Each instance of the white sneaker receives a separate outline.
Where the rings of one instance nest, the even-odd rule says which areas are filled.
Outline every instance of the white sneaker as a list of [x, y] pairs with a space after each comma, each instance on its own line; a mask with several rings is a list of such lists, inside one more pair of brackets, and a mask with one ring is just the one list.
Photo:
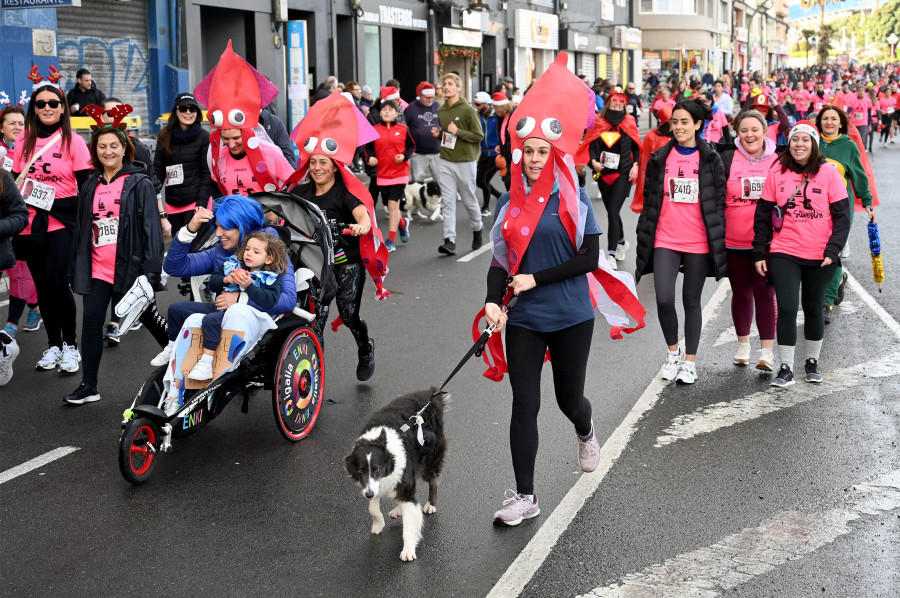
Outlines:
[[606, 258], [608, 262], [611, 269], [615, 271], [617, 270], [617, 264], [616, 257], [613, 255], [607, 254]]
[[0, 348], [0, 386], [6, 385], [11, 379], [13, 375], [13, 363], [19, 354], [20, 350], [15, 339]]
[[73, 373], [77, 372], [81, 361], [81, 357], [77, 347], [68, 345], [64, 342], [60, 359], [58, 365], [58, 369], [60, 372]]
[[62, 354], [62, 350], [58, 347], [54, 346], [44, 351], [42, 358], [37, 363], [35, 369], [51, 370], [56, 368], [60, 361]]
[[774, 355], [772, 349], [762, 348], [760, 351], [760, 356], [756, 368], [759, 370], [772, 372], [774, 369]]
[[678, 372], [680, 363], [681, 363], [684, 357], [683, 353], [680, 351], [674, 355], [667, 351], [666, 362], [661, 371], [661, 378], [664, 380], [671, 380], [675, 378]]
[[626, 257], [626, 252], [630, 247], [630, 243], [626, 241], [624, 244], [618, 244], [615, 253], [615, 259], [618, 261], [624, 261]]
[[696, 367], [695, 362], [689, 361], [683, 361], [679, 368], [678, 374], [675, 380], [676, 383], [693, 384], [697, 378]]
[[213, 376], [212, 362], [201, 359], [191, 370], [188, 375], [188, 378], [200, 381], [211, 380]]
[[733, 363], [736, 365], [742, 365], [744, 366], [749, 365], [750, 359], [750, 343], [743, 343], [739, 342], [737, 351], [733, 359]]
[[168, 364], [171, 358], [171, 354], [174, 346], [174, 342], [170, 341], [168, 345], [162, 349], [162, 351], [158, 354], [151, 360], [150, 365], [157, 367], [163, 366]]

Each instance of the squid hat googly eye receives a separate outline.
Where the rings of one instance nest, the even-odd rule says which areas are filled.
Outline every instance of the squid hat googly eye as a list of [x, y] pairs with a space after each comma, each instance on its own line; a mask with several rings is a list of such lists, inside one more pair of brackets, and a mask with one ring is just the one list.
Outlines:
[[533, 137], [543, 139], [566, 154], [574, 154], [578, 147], [585, 129], [593, 126], [594, 116], [594, 94], [583, 81], [567, 68], [567, 52], [560, 52], [556, 59], [532, 86], [516, 109], [514, 119], [510, 120], [509, 133], [513, 150], [521, 150], [526, 139]]
[[245, 60], [233, 51], [231, 39], [228, 44], [218, 63], [194, 89], [194, 96], [203, 105], [207, 106], [209, 122], [217, 129], [253, 129], [258, 125], [260, 110], [271, 103], [278, 93], [278, 88]]

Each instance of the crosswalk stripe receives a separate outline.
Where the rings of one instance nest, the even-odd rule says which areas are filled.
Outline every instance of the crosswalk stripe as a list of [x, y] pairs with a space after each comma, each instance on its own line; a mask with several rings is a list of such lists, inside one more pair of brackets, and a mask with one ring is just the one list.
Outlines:
[[75, 451], [79, 450], [78, 447], [61, 447], [48, 452], [40, 456], [0, 473], [0, 484], [4, 483], [63, 457]]

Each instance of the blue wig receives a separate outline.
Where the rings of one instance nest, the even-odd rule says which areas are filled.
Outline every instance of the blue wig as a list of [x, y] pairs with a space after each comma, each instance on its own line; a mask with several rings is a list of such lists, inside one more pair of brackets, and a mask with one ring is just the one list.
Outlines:
[[241, 237], [238, 241], [242, 244], [246, 235], [264, 227], [264, 218], [261, 205], [253, 199], [240, 195], [229, 195], [216, 200], [214, 210], [216, 221], [223, 229], [231, 230], [238, 229]]

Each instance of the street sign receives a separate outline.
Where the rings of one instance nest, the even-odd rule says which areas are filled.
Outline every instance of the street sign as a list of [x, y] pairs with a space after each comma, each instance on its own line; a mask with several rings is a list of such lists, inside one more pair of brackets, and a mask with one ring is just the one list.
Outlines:
[[47, 8], [49, 7], [70, 6], [81, 7], [81, 0], [0, 0], [0, 7], [7, 9]]

